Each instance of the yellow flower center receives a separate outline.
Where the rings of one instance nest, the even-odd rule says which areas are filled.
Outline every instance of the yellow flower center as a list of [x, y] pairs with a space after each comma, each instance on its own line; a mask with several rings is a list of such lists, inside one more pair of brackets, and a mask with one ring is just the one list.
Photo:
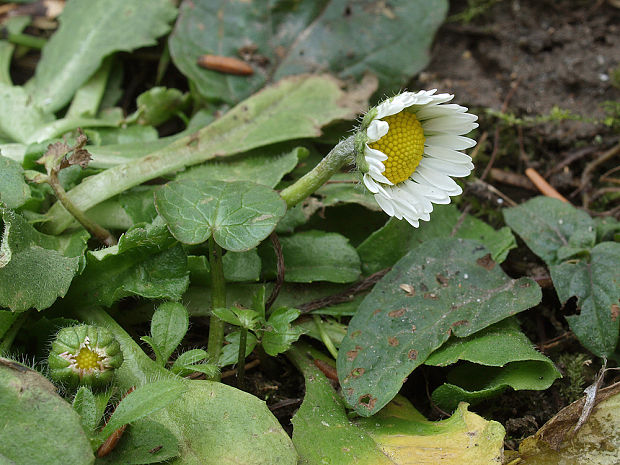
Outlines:
[[85, 347], [81, 349], [76, 358], [76, 364], [79, 369], [84, 370], [89, 370], [99, 368], [99, 363], [103, 358], [88, 348]]
[[388, 133], [376, 142], [369, 144], [369, 147], [383, 152], [388, 158], [383, 163], [385, 167], [384, 176], [394, 184], [400, 183], [408, 179], [414, 172], [423, 157], [425, 139], [422, 127], [416, 116], [412, 113], [405, 111], [401, 111], [400, 113], [383, 118], [389, 125]]

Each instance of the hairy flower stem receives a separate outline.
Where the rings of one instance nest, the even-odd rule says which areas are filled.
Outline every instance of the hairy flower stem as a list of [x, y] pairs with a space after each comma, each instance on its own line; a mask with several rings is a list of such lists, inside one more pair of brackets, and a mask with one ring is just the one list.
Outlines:
[[[24, 312], [16, 316], [8, 330], [4, 334], [0, 339], [0, 356], [8, 353], [12, 346], [14, 340], [18, 333], [20, 329], [26, 321], [29, 316], [28, 312]], [[12, 316], [11, 314], [8, 315]]]
[[354, 147], [354, 136], [350, 136], [339, 143], [328, 153], [319, 164], [295, 183], [280, 192], [281, 197], [286, 201], [288, 208], [291, 208], [305, 199], [320, 187], [336, 173], [340, 170], [345, 163], [353, 159]]
[[71, 201], [68, 197], [66, 192], [59, 181], [57, 170], [51, 170], [47, 181], [54, 191], [57, 198], [69, 213], [92, 235], [105, 245], [110, 246], [118, 244], [115, 237], [106, 229], [91, 220], [78, 208]]
[[[226, 307], [226, 292], [222, 258], [222, 249], [211, 236], [209, 239], [209, 258], [211, 281], [212, 309]], [[210, 363], [217, 364], [222, 350], [224, 339], [224, 322], [212, 313], [210, 320], [210, 324], [207, 351], [209, 355]], [[219, 372], [215, 380], [219, 381]]]
[[247, 335], [248, 331], [247, 328], [241, 328], [240, 333], [239, 346], [237, 366], [237, 387], [241, 390], [245, 390], [245, 359], [246, 351]]

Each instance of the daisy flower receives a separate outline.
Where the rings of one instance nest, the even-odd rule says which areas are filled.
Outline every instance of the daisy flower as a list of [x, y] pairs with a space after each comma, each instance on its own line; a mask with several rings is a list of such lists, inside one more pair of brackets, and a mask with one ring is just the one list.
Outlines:
[[425, 90], [417, 92], [405, 92], [384, 101], [367, 113], [355, 140], [355, 149], [358, 167], [363, 174], [363, 181], [367, 189], [374, 194], [375, 200], [388, 215], [407, 220], [414, 227], [419, 227], [419, 220], [429, 221], [434, 204], [450, 204], [450, 196], [461, 195], [462, 189], [451, 177], [467, 177], [473, 169], [472, 159], [461, 151], [476, 145], [474, 140], [463, 136], [478, 126], [476, 116], [467, 112], [467, 108], [456, 104], [445, 104], [454, 98], [449, 94], [435, 94], [436, 90]]

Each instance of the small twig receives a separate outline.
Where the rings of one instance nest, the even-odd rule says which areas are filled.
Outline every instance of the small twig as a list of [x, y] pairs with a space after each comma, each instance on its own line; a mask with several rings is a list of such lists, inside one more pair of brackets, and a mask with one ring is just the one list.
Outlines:
[[488, 132], [484, 131], [478, 141], [475, 147], [470, 154], [471, 158], [475, 160], [479, 152], [486, 141], [488, 137]]
[[269, 297], [266, 302], [265, 306], [265, 310], [267, 313], [277, 298], [283, 284], [285, 275], [285, 267], [281, 244], [280, 243], [277, 235], [275, 231], [271, 233], [270, 238], [274, 248], [277, 258], [277, 277], [276, 282], [272, 291]]
[[478, 188], [478, 190], [483, 189], [499, 197], [509, 205], [512, 206], [517, 206], [516, 202], [508, 196], [492, 185], [480, 179], [478, 179], [469, 185], [472, 193], [474, 193], [476, 188]]
[[586, 187], [589, 183], [591, 179], [593, 171], [600, 165], [611, 159], [620, 153], [620, 143], [619, 143], [586, 165], [582, 174], [579, 188], [570, 195], [574, 196], [583, 191], [583, 204], [586, 209], [589, 205], [588, 193]]
[[[245, 371], [247, 371], [259, 365], [260, 363], [260, 359], [256, 359], [252, 361], [245, 364], [244, 367]], [[221, 373], [221, 379], [222, 379], [236, 375], [238, 371], [237, 369], [232, 369]]]
[[554, 338], [548, 340], [543, 343], [537, 345], [538, 351], [545, 352], [557, 346], [565, 343], [575, 338], [575, 334], [570, 331], [568, 331]]
[[454, 237], [467, 216], [472, 207], [471, 208], [471, 204], [468, 203], [459, 217], [457, 221], [453, 227], [451, 232], [450, 237]]
[[365, 278], [344, 291], [336, 294], [308, 302], [297, 307], [302, 313], [307, 313], [321, 308], [351, 301], [356, 295], [369, 289], [375, 284], [386, 274], [390, 271], [391, 267], [379, 271]]
[[591, 197], [591, 201], [593, 201], [602, 196], [611, 193], [619, 193], [620, 191], [620, 187], [607, 187], [605, 188], [601, 188], [595, 191]]
[[530, 190], [536, 191], [537, 189], [527, 177], [516, 173], [506, 171], [496, 168], [492, 168], [490, 171], [490, 176], [492, 180], [500, 183], [509, 185], [525, 189]]
[[567, 199], [563, 196], [554, 188], [533, 168], [528, 168], [524, 171], [526, 175], [543, 195], [554, 198], [558, 199], [566, 203], [569, 203]]
[[592, 146], [588, 147], [585, 147], [575, 151], [566, 157], [560, 162], [552, 167], [545, 173], [545, 177], [548, 178], [552, 175], [560, 171], [565, 167], [578, 160], [596, 151], [598, 147]]
[[273, 412], [274, 411], [279, 409], [285, 407], [292, 405], [297, 405], [302, 403], [304, 399], [300, 398], [295, 398], [297, 399], [286, 399], [278, 402], [272, 405], [268, 406], [269, 410]]

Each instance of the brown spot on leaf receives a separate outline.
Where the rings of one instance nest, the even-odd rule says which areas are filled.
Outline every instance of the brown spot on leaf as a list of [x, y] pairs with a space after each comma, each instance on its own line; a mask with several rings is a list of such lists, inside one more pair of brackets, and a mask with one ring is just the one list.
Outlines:
[[347, 354], [347, 360], [350, 361], [354, 361], [358, 354], [361, 349], [362, 351], [362, 347], [360, 346], [355, 346], [355, 349], [353, 350], [347, 351], [346, 356]]
[[488, 270], [492, 270], [495, 266], [496, 264], [492, 258], [490, 253], [476, 260], [476, 263], [484, 268]]
[[468, 325], [469, 323], [469, 321], [467, 320], [460, 320], [453, 323], [452, 323], [451, 327], [455, 327], [459, 326]]
[[439, 284], [443, 287], [447, 287], [449, 283], [449, 279], [440, 273], [439, 272], [436, 276], [436, 279], [438, 283]]
[[415, 290], [413, 286], [409, 284], [400, 284], [399, 286], [402, 290], [406, 292], [407, 297], [411, 297], [415, 296]]
[[358, 378], [364, 374], [366, 369], [359, 367], [354, 369], [350, 372], [350, 376], [354, 378]]
[[355, 338], [359, 336], [360, 334], [361, 336], [361, 330], [357, 330], [352, 333], [351, 334], [351, 338]]
[[416, 325], [412, 325], [411, 330], [412, 333], [415, 332], [417, 328]]
[[424, 292], [428, 292], [429, 288], [423, 283], [422, 284], [421, 282], [420, 287], [423, 293]]
[[393, 347], [395, 347], [399, 345], [399, 340], [395, 337], [388, 337], [388, 344]]
[[411, 349], [408, 353], [408, 359], [411, 360], [415, 360], [417, 359], [418, 351], [414, 349]]
[[434, 293], [425, 293], [423, 297], [426, 299], [437, 300], [440, 298]]
[[358, 404], [361, 406], [368, 408], [370, 410], [374, 409], [375, 403], [376, 405], [377, 398], [373, 397], [369, 394], [365, 394], [361, 396], [360, 396], [358, 400]]
[[381, 312], [381, 309], [376, 309], [373, 313], [372, 315], [375, 316]]
[[354, 389], [352, 388], [349, 388], [345, 389], [345, 391], [348, 396], [352, 396], [354, 392]]
[[402, 309], [394, 310], [388, 313], [388, 316], [394, 318], [401, 317], [405, 314], [406, 310], [405, 308], [400, 308]]
[[620, 306], [617, 304], [612, 304], [611, 307], [611, 315], [612, 321], [614, 321], [615, 322], [620, 314]]

